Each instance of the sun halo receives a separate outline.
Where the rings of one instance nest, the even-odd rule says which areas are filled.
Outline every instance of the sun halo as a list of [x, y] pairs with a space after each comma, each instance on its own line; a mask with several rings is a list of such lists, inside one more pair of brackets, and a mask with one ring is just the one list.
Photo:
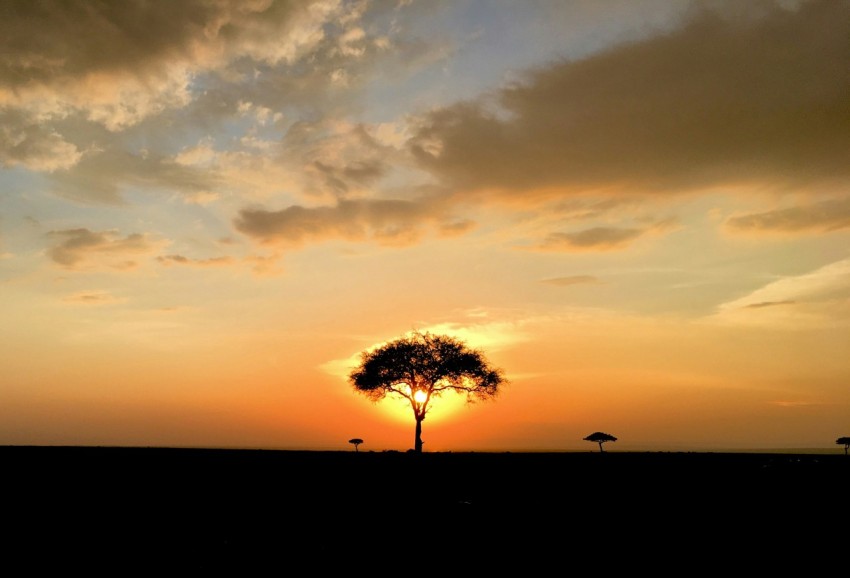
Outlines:
[[[433, 395], [428, 402], [427, 423], [442, 422], [455, 414], [467, 404], [466, 396], [447, 391], [444, 395]], [[389, 395], [378, 403], [384, 414], [394, 421], [398, 421], [407, 423], [413, 421], [413, 412], [409, 399], [394, 395]], [[414, 399], [420, 404], [428, 394], [420, 390], [414, 393]]]

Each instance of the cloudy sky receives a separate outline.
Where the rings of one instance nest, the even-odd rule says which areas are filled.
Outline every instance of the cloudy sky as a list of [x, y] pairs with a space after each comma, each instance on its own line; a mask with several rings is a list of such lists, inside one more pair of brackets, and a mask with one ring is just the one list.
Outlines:
[[496, 399], [469, 406], [450, 397], [435, 405], [422, 430], [426, 450], [593, 450], [581, 438], [598, 429], [618, 436], [617, 449], [826, 448], [850, 432], [850, 9], [848, 1], [490, 0], [302, 0], [56, 1], [0, 3], [0, 443], [346, 449], [352, 436], [366, 440], [360, 450], [407, 449], [413, 445], [413, 414], [398, 401], [370, 402], [345, 380], [361, 351], [414, 330], [451, 334], [483, 352], [510, 380]]

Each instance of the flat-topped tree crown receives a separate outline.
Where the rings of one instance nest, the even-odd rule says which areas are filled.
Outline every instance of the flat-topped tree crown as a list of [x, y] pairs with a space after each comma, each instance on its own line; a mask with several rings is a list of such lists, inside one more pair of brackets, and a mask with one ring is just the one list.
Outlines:
[[597, 431], [584, 438], [585, 441], [589, 441], [594, 442], [599, 444], [600, 452], [604, 451], [603, 447], [603, 443], [611, 441], [617, 441], [616, 437], [610, 434], [602, 432]]
[[422, 453], [421, 429], [431, 401], [447, 392], [451, 392], [466, 395], [468, 401], [493, 398], [506, 381], [500, 370], [492, 367], [481, 352], [468, 348], [464, 342], [451, 336], [423, 333], [418, 331], [387, 343], [375, 349], [362, 352], [360, 365], [350, 373], [349, 380], [357, 391], [367, 396], [373, 401], [378, 401], [389, 395], [399, 396], [409, 400], [416, 423], [414, 446], [415, 453]]

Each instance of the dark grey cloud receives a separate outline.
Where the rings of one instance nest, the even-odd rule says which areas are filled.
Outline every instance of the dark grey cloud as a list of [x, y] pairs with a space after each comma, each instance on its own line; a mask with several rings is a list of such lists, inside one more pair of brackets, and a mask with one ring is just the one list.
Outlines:
[[372, 240], [386, 245], [404, 245], [418, 240], [423, 234], [426, 226], [447, 227], [449, 231], [458, 227], [462, 230], [469, 229], [469, 223], [459, 224], [446, 214], [439, 203], [430, 201], [384, 200], [340, 200], [336, 205], [311, 208], [295, 205], [276, 211], [261, 209], [243, 209], [235, 221], [235, 227], [243, 233], [263, 243], [299, 246], [304, 243], [335, 239], [358, 241]]
[[315, 161], [313, 164], [318, 172], [322, 173], [325, 177], [328, 188], [335, 190], [341, 194], [347, 193], [349, 189], [347, 181], [351, 180], [364, 184], [368, 184], [372, 183], [382, 176], [386, 170], [384, 164], [379, 161], [371, 160], [369, 161], [358, 161], [349, 166], [335, 167], [326, 164], [320, 161]]
[[737, 232], [758, 233], [762, 232], [771, 233], [797, 233], [826, 232], [850, 228], [850, 198], [844, 199], [832, 199], [806, 205], [733, 217], [726, 222], [727, 229]]
[[71, 167], [84, 150], [112, 150], [125, 146], [120, 140], [102, 136], [95, 140], [83, 135], [80, 123], [94, 123], [116, 134], [154, 118], [142, 134], [133, 136], [133, 143], [146, 142], [153, 148], [172, 149], [166, 143], [182, 131], [220, 132], [220, 121], [233, 116], [241, 99], [253, 92], [255, 66], [291, 68], [323, 38], [322, 24], [340, 8], [318, 2], [213, 0], [100, 2], [41, 0], [37, 2], [5, 2], [0, 5], [0, 115], [7, 130], [0, 134], [0, 165], [20, 164], [37, 171]]
[[123, 0], [119, 2], [102, 2], [51, 0], [4, 2], [0, 6], [0, 85], [14, 89], [40, 84], [51, 85], [60, 84], [70, 78], [81, 78], [89, 75], [131, 71], [135, 74], [158, 74], [176, 61], [215, 57], [216, 53], [229, 46], [243, 46], [242, 51], [250, 53], [252, 45], [256, 47], [284, 31], [281, 27], [298, 15], [310, 9], [310, 2], [273, 1], [268, 3], [221, 0], [185, 0], [177, 1]]
[[528, 73], [524, 81], [500, 90], [493, 98], [460, 103], [425, 114], [408, 145], [422, 164], [458, 189], [517, 192], [543, 191], [558, 195], [579, 191], [681, 191], [726, 185], [755, 184], [779, 189], [835, 185], [850, 177], [850, 132], [847, 128], [850, 117], [850, 2], [814, 0], [786, 10], [779, 2], [713, 3], [677, 31], [613, 48], [582, 60], [558, 62]]
[[[275, 109], [298, 107], [311, 111], [352, 107], [350, 88], [361, 87], [374, 71], [386, 70], [385, 64], [402, 59], [403, 47], [414, 39], [397, 30], [398, 22], [392, 19], [409, 10], [398, 11], [392, 3], [328, 2], [321, 0], [213, 0], [96, 2], [53, 0], [30, 2], [5, 2], [0, 5], [0, 105], [6, 102], [59, 116], [83, 110], [85, 117], [120, 131], [144, 119], [195, 103], [183, 118], [168, 119], [205, 125], [232, 114], [241, 100]], [[410, 53], [422, 55], [433, 42], [416, 42]], [[368, 33], [362, 31], [362, 18], [369, 18]]]
[[[0, 8], [0, 121], [0, 166], [20, 166], [39, 171], [63, 171], [52, 176], [59, 194], [87, 202], [120, 202], [121, 188], [131, 185], [176, 190], [193, 195], [211, 189], [215, 166], [203, 171], [166, 162], [188, 139], [210, 138], [218, 151], [234, 151], [249, 163], [273, 163], [305, 180], [295, 193], [347, 195], [374, 184], [386, 175], [394, 160], [363, 129], [358, 141], [360, 157], [348, 151], [342, 159], [321, 149], [328, 128], [316, 127], [317, 119], [350, 118], [358, 112], [357, 94], [366, 82], [385, 69], [379, 62], [408, 61], [397, 48], [411, 42], [418, 46], [411, 52], [422, 55], [423, 42], [399, 30], [396, 18], [412, 10], [389, 3], [335, 3], [280, 0], [245, 2], [237, 0], [189, 0], [182, 2], [128, 0], [120, 4], [46, 0], [39, 2], [4, 3]], [[232, 131], [234, 124], [260, 132], [259, 140], [270, 148], [259, 151], [238, 143]], [[249, 114], [268, 113], [251, 128]], [[138, 149], [141, 142], [152, 156], [143, 158]], [[231, 174], [234, 187], [247, 181]]]

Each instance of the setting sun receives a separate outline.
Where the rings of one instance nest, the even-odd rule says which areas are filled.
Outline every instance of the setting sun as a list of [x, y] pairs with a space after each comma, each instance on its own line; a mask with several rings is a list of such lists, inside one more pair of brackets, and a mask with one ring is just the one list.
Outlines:
[[361, 354], [361, 364], [350, 373], [349, 380], [356, 390], [375, 401], [390, 397], [399, 397], [409, 400], [415, 423], [415, 438], [413, 452], [422, 453], [422, 423], [428, 414], [430, 400], [447, 392], [462, 393], [470, 399], [492, 399], [506, 382], [502, 370], [492, 367], [480, 352], [471, 348], [463, 341], [452, 336], [419, 331], [413, 331], [377, 348], [369, 348]]
[[[432, 396], [428, 403], [427, 421], [429, 425], [451, 422], [459, 419], [461, 423], [466, 417], [461, 413], [465, 410], [473, 413], [474, 408], [467, 403], [466, 396], [449, 392], [439, 396]], [[375, 419], [386, 420], [393, 423], [402, 424], [410, 424], [412, 417], [412, 408], [410, 400], [403, 398], [388, 398], [373, 405], [363, 400], [364, 411], [369, 415], [376, 411], [374, 415]]]

